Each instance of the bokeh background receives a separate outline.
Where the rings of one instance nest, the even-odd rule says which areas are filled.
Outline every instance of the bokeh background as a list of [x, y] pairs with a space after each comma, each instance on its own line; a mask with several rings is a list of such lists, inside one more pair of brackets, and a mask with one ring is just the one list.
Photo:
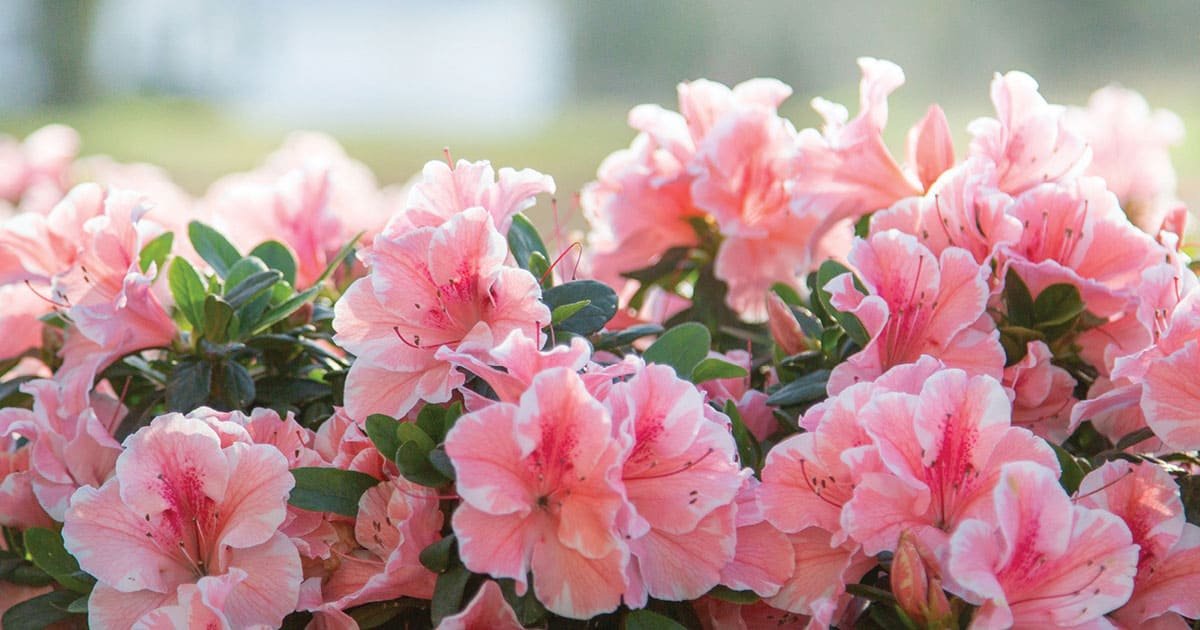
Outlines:
[[898, 149], [907, 129], [933, 100], [943, 104], [963, 148], [967, 121], [991, 111], [987, 87], [994, 72], [1021, 68], [1036, 77], [1050, 101], [1082, 105], [1091, 91], [1113, 81], [1141, 91], [1155, 105], [1178, 112], [1192, 133], [1175, 154], [1182, 199], [1200, 208], [1200, 2], [1193, 0], [974, 3], [925, 0], [895, 3], [689, 0], [442, 0], [426, 2], [395, 0], [173, 0], [5, 0], [0, 16], [0, 132], [21, 136], [50, 121], [74, 125], [84, 137], [83, 153], [161, 164], [186, 188], [197, 194], [222, 173], [251, 168], [292, 129], [326, 130], [375, 171], [381, 183], [404, 182], [448, 146], [456, 157], [491, 160], [498, 166], [532, 167], [555, 176], [564, 200], [593, 176], [601, 158], [632, 139], [624, 115], [635, 103], [657, 102], [674, 108], [674, 84], [702, 76], [730, 83], [756, 76], [776, 76], [793, 86], [796, 94], [783, 110], [799, 128], [820, 124], [807, 101], [821, 95], [857, 108], [857, 55], [889, 58], [905, 68], [909, 83], [893, 96], [889, 138]]

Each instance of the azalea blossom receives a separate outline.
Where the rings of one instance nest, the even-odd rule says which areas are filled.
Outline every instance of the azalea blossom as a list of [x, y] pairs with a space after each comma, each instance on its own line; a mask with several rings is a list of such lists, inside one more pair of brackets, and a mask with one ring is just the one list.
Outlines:
[[399, 236], [379, 235], [365, 260], [371, 268], [367, 277], [354, 282], [335, 307], [335, 342], [357, 356], [347, 380], [347, 411], [360, 422], [374, 412], [401, 417], [421, 401], [443, 403], [465, 379], [449, 362], [436, 359], [438, 348], [466, 344], [488, 345], [518, 329], [535, 330], [551, 320], [548, 308], [538, 300], [541, 292], [536, 279], [525, 270], [506, 265], [507, 243], [483, 208], [473, 208], [460, 213], [438, 227], [420, 227]]
[[397, 236], [407, 227], [437, 227], [468, 208], [477, 207], [485, 208], [500, 234], [507, 234], [514, 215], [534, 205], [538, 194], [552, 194], [556, 191], [553, 179], [532, 169], [515, 170], [501, 167], [498, 177], [489, 162], [460, 160], [452, 166], [443, 161], [429, 161], [423, 168], [420, 180], [411, 187], [402, 213], [387, 225], [387, 234]]
[[972, 621], [972, 628], [1002, 628], [1016, 626], [1077, 626], [1093, 621], [1123, 605], [1130, 597], [1139, 554], [1126, 524], [1110, 512], [1074, 505], [1056, 481], [1054, 470], [1033, 462], [1015, 462], [1004, 465], [993, 491], [995, 521], [970, 519], [962, 523], [950, 538], [947, 590], [980, 607]]
[[224, 598], [219, 613], [230, 626], [243, 627], [258, 624], [277, 626], [296, 605], [302, 568], [294, 545], [277, 529], [285, 518], [287, 496], [293, 485], [284, 456], [272, 446], [236, 441], [223, 447], [221, 438], [205, 420], [168, 413], [130, 437], [116, 463], [116, 474], [99, 488], [83, 487], [74, 493], [62, 533], [67, 550], [99, 581], [89, 599], [89, 624], [97, 628], [127, 628], [161, 606], [189, 605], [196, 588], [210, 603]]
[[620, 481], [621, 464], [629, 447], [614, 439], [611, 415], [588, 393], [580, 377], [567, 368], [554, 368], [540, 373], [518, 403], [498, 403], [461, 417], [446, 437], [446, 450], [457, 474], [457, 491], [464, 501], [453, 514], [452, 524], [459, 543], [459, 556], [471, 571], [516, 580], [518, 595], [526, 592], [528, 572], [532, 571], [536, 597], [551, 611], [571, 618], [586, 618], [616, 609], [625, 590], [629, 550], [617, 529], [619, 516], [630, 509]]

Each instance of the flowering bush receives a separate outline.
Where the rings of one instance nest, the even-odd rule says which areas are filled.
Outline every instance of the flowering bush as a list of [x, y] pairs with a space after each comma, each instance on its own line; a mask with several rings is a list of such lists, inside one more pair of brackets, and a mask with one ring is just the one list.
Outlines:
[[889, 96], [905, 79], [894, 63], [863, 58], [860, 113], [816, 98], [825, 128], [797, 130], [777, 112], [792, 89], [774, 80], [681, 83], [678, 113], [646, 104], [631, 111], [632, 145], [609, 156], [580, 197], [590, 229], [562, 253], [549, 250], [522, 211], [556, 191], [550, 176], [466, 161], [431, 162], [407, 189], [380, 189], [368, 171], [322, 135], [295, 135], [257, 171], [225, 177], [194, 200], [154, 167], [78, 158], [74, 131], [50, 126], [21, 141], [0, 139], [0, 295], [0, 527], [0, 603], [4, 628], [312, 627], [558, 628], [589, 619], [592, 627], [1186, 627], [1200, 612], [1200, 285], [1181, 246], [1186, 220], [1167, 150], [1182, 137], [1178, 120], [1124, 89], [1101, 89], [1085, 109], [1047, 104], [1031, 77], [1015, 71], [992, 80], [995, 116], [970, 123], [971, 142], [958, 160], [948, 119], [936, 105], [910, 130], [904, 160], [893, 158], [882, 138]]

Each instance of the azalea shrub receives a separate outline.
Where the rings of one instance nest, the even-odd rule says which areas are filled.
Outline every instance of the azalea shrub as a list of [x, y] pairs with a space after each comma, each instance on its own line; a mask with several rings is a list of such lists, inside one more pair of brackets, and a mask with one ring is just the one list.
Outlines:
[[969, 146], [954, 147], [952, 127], [936, 104], [908, 132], [905, 156], [894, 158], [883, 140], [888, 97], [905, 79], [896, 64], [864, 57], [859, 112], [815, 98], [824, 128], [798, 130], [777, 111], [792, 89], [763, 78], [731, 87], [703, 80], [680, 84], [678, 111], [645, 104], [631, 110], [632, 144], [611, 154], [578, 197], [587, 232], [539, 231], [522, 212], [556, 194], [551, 176], [474, 161], [433, 160], [408, 184], [386, 187], [324, 135], [296, 134], [254, 171], [224, 177], [195, 199], [154, 166], [78, 157], [78, 136], [61, 125], [0, 142], [0, 322], [0, 608], [5, 629], [84, 626], [99, 628], [465, 628], [1058, 627], [1187, 628], [1200, 612], [1200, 291], [1184, 241], [1187, 218], [1167, 151], [1182, 139], [1180, 120], [1124, 88], [1102, 88], [1084, 108], [1047, 104], [1032, 77], [1013, 71], [991, 81], [995, 115], [968, 124]]

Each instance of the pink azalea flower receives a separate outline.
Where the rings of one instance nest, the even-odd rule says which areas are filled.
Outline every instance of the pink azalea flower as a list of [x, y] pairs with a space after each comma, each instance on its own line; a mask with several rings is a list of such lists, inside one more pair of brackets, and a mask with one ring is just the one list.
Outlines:
[[18, 357], [28, 350], [41, 347], [43, 342], [43, 323], [39, 318], [49, 312], [53, 307], [31, 287], [20, 284], [0, 285], [0, 303], [4, 303], [4, 308], [0, 315], [0, 328], [6, 332], [0, 340], [0, 361]]
[[946, 171], [954, 166], [954, 152], [951, 131], [944, 112], [939, 105], [934, 104], [929, 107], [925, 117], [910, 129], [907, 138], [907, 163], [914, 168], [923, 188], [928, 191], [933, 183]]
[[454, 615], [445, 617], [438, 626], [438, 630], [522, 630], [523, 627], [518, 620], [515, 613], [505, 600], [498, 583], [488, 580], [479, 590], [462, 611]]
[[517, 329], [533, 330], [550, 321], [549, 309], [538, 300], [541, 291], [535, 278], [525, 270], [503, 264], [508, 254], [505, 238], [494, 228], [491, 218], [483, 208], [472, 208], [456, 215], [440, 226], [418, 228], [399, 236], [379, 235], [366, 259], [371, 268], [367, 277], [354, 282], [335, 307], [335, 342], [357, 356], [346, 383], [347, 412], [360, 421], [375, 412], [401, 417], [422, 400], [433, 403], [446, 402], [465, 378], [449, 362], [436, 359], [438, 348], [468, 343], [486, 345], [504, 338]]
[[777, 594], [784, 582], [791, 578], [795, 570], [795, 560], [789, 538], [767, 520], [758, 501], [760, 482], [750, 474], [743, 474], [743, 481], [736, 497], [736, 546], [733, 559], [720, 570], [720, 583], [734, 590], [750, 590], [762, 597], [769, 597]]
[[352, 237], [330, 203], [331, 181], [329, 171], [322, 169], [311, 168], [290, 171], [271, 181], [261, 181], [256, 178], [234, 178], [217, 182], [205, 197], [206, 211], [212, 214], [214, 226], [229, 237], [240, 250], [247, 251], [267, 240], [276, 240], [286, 245], [292, 252], [297, 261], [296, 286], [305, 289], [313, 284], [346, 241]]
[[437, 227], [468, 208], [484, 207], [500, 234], [507, 234], [514, 215], [534, 205], [538, 194], [552, 194], [556, 191], [553, 179], [532, 169], [515, 170], [501, 167], [498, 178], [489, 162], [460, 160], [452, 167], [443, 161], [430, 161], [423, 168], [421, 178], [411, 189], [401, 218], [388, 225], [387, 232], [389, 236], [399, 236], [406, 227]]
[[1135, 465], [1123, 460], [1109, 461], [1088, 474], [1080, 484], [1076, 502], [1081, 506], [1106, 510], [1120, 517], [1131, 530], [1134, 543], [1139, 546], [1137, 573], [1134, 577], [1133, 594], [1126, 604], [1110, 615], [1124, 626], [1133, 628], [1153, 619], [1165, 621], [1164, 616], [1182, 621], [1179, 616], [1193, 618], [1200, 616], [1200, 603], [1194, 595], [1200, 587], [1200, 528], [1185, 521], [1178, 485], [1166, 471], [1149, 463]]
[[891, 230], [855, 242], [848, 258], [868, 291], [867, 295], [859, 293], [849, 273], [834, 279], [825, 287], [831, 292], [833, 307], [856, 315], [871, 338], [866, 347], [835, 368], [830, 377], [828, 388], [832, 395], [856, 382], [873, 380], [892, 366], [913, 362], [926, 353], [949, 366], [999, 378], [1006, 359], [995, 328], [986, 314], [990, 268], [977, 263], [967, 251], [953, 247], [944, 250], [937, 257], [910, 235]]
[[648, 365], [627, 381], [614, 385], [607, 398], [618, 435], [633, 442], [624, 461], [621, 475], [631, 511], [622, 519], [632, 557], [629, 564], [630, 587], [625, 594], [625, 602], [636, 609], [645, 605], [647, 596], [674, 601], [696, 598], [718, 585], [722, 568], [733, 559], [736, 545], [734, 497], [743, 482], [736, 461], [736, 446], [728, 426], [728, 419], [704, 403], [703, 395], [694, 385], [678, 378], [669, 366]]
[[[522, 394], [529, 388], [536, 376], [545, 370], [560, 367], [579, 372], [588, 365], [591, 353], [590, 347], [584, 338], [573, 337], [568, 345], [557, 345], [545, 351], [540, 350], [539, 343], [518, 329], [510, 333], [500, 345], [494, 347], [461, 345], [457, 348], [441, 347], [435, 356], [438, 360], [445, 360], [474, 374], [486, 382], [496, 395], [496, 400], [487, 398], [465, 388], [461, 389], [467, 409], [473, 411], [498, 401], [503, 402], [518, 403]], [[607, 375], [601, 375], [602, 380], [612, 380]]]
[[1014, 196], [1045, 182], [1064, 181], [1083, 172], [1092, 156], [1086, 139], [1066, 123], [1063, 106], [1048, 104], [1039, 93], [1036, 81], [1025, 73], [1014, 71], [1003, 75], [996, 74], [991, 86], [991, 98], [996, 110], [997, 118], [981, 118], [971, 122], [968, 128], [973, 137], [970, 147], [970, 155], [984, 157], [996, 165], [1000, 189]]
[[89, 623], [96, 628], [128, 627], [159, 607], [190, 604], [193, 584], [210, 606], [223, 597], [220, 613], [232, 628], [261, 624], [277, 626], [296, 605], [302, 570], [295, 546], [277, 529], [285, 518], [287, 497], [293, 483], [285, 458], [272, 446], [237, 441], [222, 447], [222, 439], [207, 421], [175, 414], [161, 416], [129, 438], [116, 466], [116, 475], [99, 488], [82, 487], [73, 495], [63, 531], [65, 545], [84, 570], [99, 579], [89, 603]]
[[69, 169], [78, 152], [80, 141], [78, 133], [69, 127], [55, 124], [43, 127], [32, 133], [21, 142], [7, 136], [0, 136], [0, 200], [16, 203], [20, 202], [21, 209], [32, 213], [44, 213], [57, 203], [70, 186]]
[[923, 197], [906, 198], [871, 217], [871, 234], [894, 229], [913, 235], [934, 254], [939, 255], [949, 246], [967, 249], [980, 265], [991, 258], [997, 244], [1018, 241], [1022, 230], [1020, 221], [1006, 212], [1013, 198], [998, 190], [994, 164], [976, 156], [944, 172]]
[[995, 521], [969, 519], [961, 523], [950, 539], [946, 587], [970, 603], [980, 606], [972, 622], [972, 628], [1078, 626], [1091, 622], [1124, 604], [1131, 594], [1139, 550], [1122, 520], [1109, 512], [1073, 505], [1057, 481], [1053, 470], [1031, 462], [1015, 462], [1004, 465], [993, 494]]
[[23, 436], [11, 433], [0, 424], [0, 526], [22, 529], [32, 527], [51, 527], [54, 522], [38, 501], [33, 489], [33, 474], [30, 469], [31, 447], [19, 445], [19, 441]]
[[845, 591], [846, 584], [856, 583], [877, 563], [875, 559], [862, 553], [856, 543], [848, 541], [839, 545], [831, 542], [830, 533], [820, 528], [811, 527], [789, 536], [793, 546], [796, 570], [792, 577], [784, 583], [779, 593], [765, 601], [771, 606], [795, 613], [812, 617], [818, 627], [830, 627], [838, 613], [848, 602], [850, 598]]
[[941, 551], [958, 524], [968, 519], [995, 520], [990, 499], [1004, 463], [1030, 460], [1057, 472], [1058, 463], [1052, 448], [1025, 429], [1010, 426], [1011, 405], [1001, 383], [987, 376], [969, 377], [961, 370], [944, 370], [927, 379], [918, 396], [900, 393], [877, 394], [859, 411], [860, 421], [878, 449], [879, 468], [866, 468], [855, 487], [853, 497], [844, 507], [840, 521], [850, 536], [862, 544], [865, 554], [893, 551], [902, 530], [912, 530], [928, 548]]
[[832, 544], [841, 544], [847, 537], [842, 524], [842, 508], [851, 498], [862, 470], [879, 470], [878, 451], [859, 420], [860, 412], [874, 396], [893, 391], [914, 394], [921, 391], [922, 384], [944, 366], [931, 357], [923, 356], [915, 363], [895, 367], [873, 382], [855, 384], [808, 410], [799, 423], [806, 431], [783, 440], [768, 452], [762, 475], [763, 484], [759, 489], [759, 503], [767, 520], [785, 533], [793, 534], [810, 527], [818, 527], [832, 534]]
[[[811, 128], [799, 132], [795, 174], [792, 185], [794, 193], [793, 208], [800, 217], [814, 217], [822, 222], [814, 233], [822, 234], [836, 223], [888, 207], [903, 198], [921, 194], [923, 189], [920, 182], [904, 171], [887, 150], [882, 134], [888, 118], [887, 96], [905, 82], [903, 71], [892, 62], [865, 57], [857, 60], [863, 76], [860, 85], [860, 113], [851, 121], [845, 107], [819, 98], [812, 100], [813, 107], [825, 119], [823, 133]], [[923, 121], [922, 126], [932, 128], [915, 132], [918, 138], [925, 137], [928, 146], [913, 154], [930, 162], [917, 168], [928, 176], [944, 163], [944, 143], [935, 137], [943, 133], [936, 121]]]
[[43, 508], [56, 521], [64, 520], [71, 495], [80, 487], [100, 487], [112, 474], [122, 446], [111, 436], [126, 413], [120, 403], [100, 391], [81, 396], [53, 380], [39, 379], [24, 384], [21, 389], [33, 397], [33, 407], [29, 410], [17, 407], [0, 409], [0, 434], [18, 433], [29, 440], [28, 447], [32, 489]]
[[394, 478], [372, 487], [359, 499], [359, 509], [348, 544], [334, 546], [331, 558], [321, 575], [311, 576], [306, 579], [320, 585], [320, 603], [339, 610], [370, 602], [391, 600], [403, 596], [427, 599], [432, 597], [436, 576], [421, 564], [418, 557], [421, 550], [439, 539], [443, 520], [436, 491], [410, 482], [402, 478]]
[[586, 618], [616, 609], [626, 586], [625, 573], [629, 552], [617, 529], [618, 516], [629, 509], [620, 481], [621, 467], [628, 447], [615, 439], [609, 412], [586, 391], [582, 380], [570, 369], [556, 368], [540, 373], [518, 404], [498, 403], [461, 417], [446, 437], [446, 450], [457, 472], [457, 491], [464, 501], [453, 514], [453, 529], [458, 538], [460, 558], [470, 571], [516, 580], [518, 593], [525, 593], [527, 573], [531, 570], [537, 598], [554, 613], [574, 618]]
[[693, 606], [704, 630], [754, 630], [758, 628], [773, 628], [779, 630], [798, 630], [808, 628], [817, 628], [821, 626], [808, 617], [781, 610], [761, 601], [753, 604], [737, 604], [712, 597], [705, 597], [694, 602]]
[[1067, 371], [1051, 363], [1052, 356], [1049, 347], [1042, 341], [1027, 342], [1026, 356], [1016, 363], [1005, 368], [1003, 384], [1014, 393], [1012, 419], [1014, 425], [1023, 426], [1039, 436], [1056, 443], [1063, 443], [1072, 433], [1071, 414], [1076, 401], [1073, 392], [1077, 382]]
[[1176, 175], [1168, 151], [1182, 142], [1184, 135], [1183, 123], [1178, 116], [1167, 110], [1152, 110], [1140, 93], [1113, 85], [1092, 93], [1086, 108], [1067, 108], [1066, 120], [1090, 145], [1093, 157], [1085, 173], [1103, 178], [1109, 190], [1117, 196], [1123, 208], [1135, 225], [1153, 235], [1162, 227], [1166, 212], [1173, 206], [1176, 186]]

